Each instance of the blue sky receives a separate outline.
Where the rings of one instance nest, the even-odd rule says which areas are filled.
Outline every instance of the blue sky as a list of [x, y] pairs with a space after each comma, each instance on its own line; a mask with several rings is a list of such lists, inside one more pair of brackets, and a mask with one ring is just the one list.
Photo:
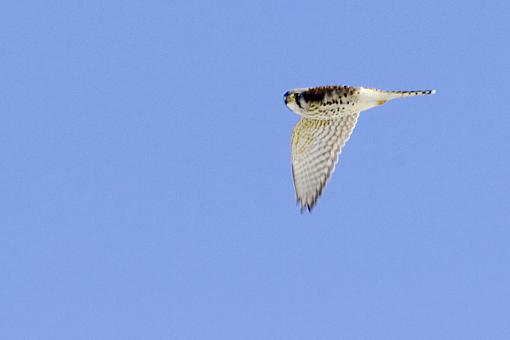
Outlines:
[[[260, 2], [200, 1], [2, 1], [0, 8], [0, 339], [510, 339], [510, 167], [509, 60], [510, 6], [507, 1], [275, 1]], [[438, 89], [435, 96], [396, 101], [363, 113], [321, 200], [312, 214], [300, 214], [295, 202], [290, 167], [290, 131], [299, 118], [285, 108], [282, 96], [287, 89], [328, 84], [355, 85], [397, 90]]]

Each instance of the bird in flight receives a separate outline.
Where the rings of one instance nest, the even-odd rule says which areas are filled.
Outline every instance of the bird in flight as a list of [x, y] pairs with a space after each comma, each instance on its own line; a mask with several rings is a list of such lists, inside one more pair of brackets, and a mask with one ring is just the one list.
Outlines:
[[320, 87], [292, 89], [284, 94], [284, 100], [287, 107], [302, 117], [294, 127], [292, 133], [292, 172], [297, 201], [301, 207], [301, 213], [306, 209], [310, 212], [315, 205], [334, 169], [342, 148], [349, 139], [358, 119], [360, 112], [385, 103], [390, 100], [399, 98], [434, 94], [436, 90], [400, 91], [387, 91], [369, 88], [344, 86], [324, 86]]

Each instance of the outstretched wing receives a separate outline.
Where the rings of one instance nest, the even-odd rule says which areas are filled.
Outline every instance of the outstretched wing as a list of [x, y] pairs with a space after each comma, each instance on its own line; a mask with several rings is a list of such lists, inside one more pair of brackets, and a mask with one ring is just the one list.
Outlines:
[[293, 129], [292, 136], [292, 168], [297, 200], [300, 203], [302, 212], [306, 208], [311, 211], [321, 194], [326, 183], [334, 169], [339, 153], [349, 138], [356, 124], [359, 113], [355, 113], [331, 120], [318, 120], [303, 118], [297, 123]]

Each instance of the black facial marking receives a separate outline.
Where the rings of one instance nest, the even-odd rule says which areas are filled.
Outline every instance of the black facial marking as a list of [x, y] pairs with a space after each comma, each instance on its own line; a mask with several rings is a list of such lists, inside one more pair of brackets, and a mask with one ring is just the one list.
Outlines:
[[302, 93], [302, 95], [303, 99], [307, 102], [309, 102], [313, 101], [318, 102], [322, 101], [325, 95], [325, 93], [326, 92], [313, 89], [312, 90], [306, 91]]
[[294, 98], [297, 104], [301, 109], [303, 108], [300, 101], [301, 100], [301, 96], [300, 95], [296, 93], [295, 95], [294, 93]]

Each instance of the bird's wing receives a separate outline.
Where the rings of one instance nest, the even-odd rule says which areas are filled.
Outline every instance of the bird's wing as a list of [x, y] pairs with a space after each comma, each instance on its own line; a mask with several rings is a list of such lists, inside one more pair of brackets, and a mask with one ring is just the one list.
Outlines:
[[303, 118], [297, 123], [293, 129], [292, 136], [292, 168], [294, 184], [297, 200], [300, 203], [302, 212], [306, 207], [310, 212], [316, 203], [327, 181], [332, 173], [337, 162], [339, 153], [349, 138], [356, 124], [360, 113], [355, 113], [332, 120], [318, 120]]

